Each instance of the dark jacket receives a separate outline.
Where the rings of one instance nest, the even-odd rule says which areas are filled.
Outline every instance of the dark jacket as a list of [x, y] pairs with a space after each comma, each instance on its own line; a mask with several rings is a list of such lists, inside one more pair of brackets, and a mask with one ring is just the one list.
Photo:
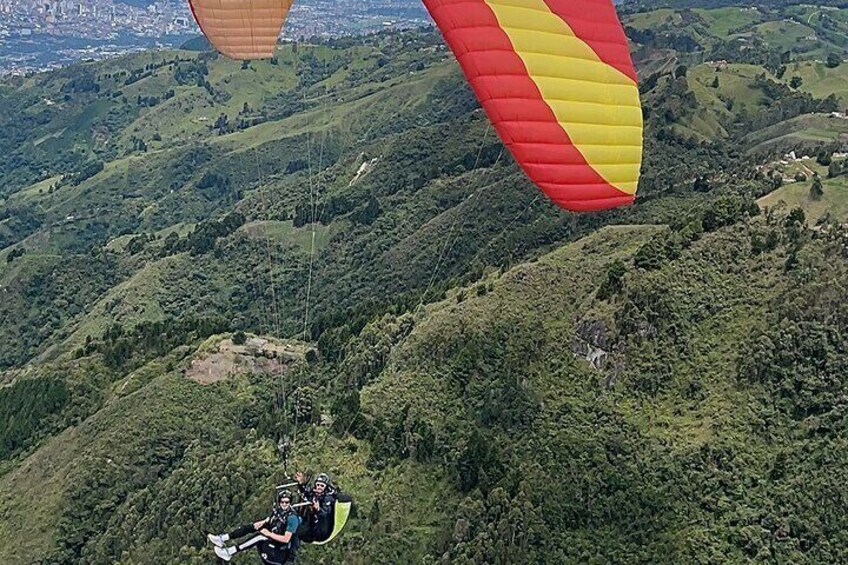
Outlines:
[[307, 541], [322, 541], [327, 539], [332, 532], [334, 523], [334, 511], [338, 493], [335, 489], [328, 485], [323, 494], [319, 496], [315, 493], [313, 488], [306, 486], [300, 486], [300, 492], [304, 499], [313, 503], [317, 500], [319, 503], [319, 508], [317, 512], [314, 511], [310, 516], [310, 523], [308, 524], [308, 533], [303, 537]]

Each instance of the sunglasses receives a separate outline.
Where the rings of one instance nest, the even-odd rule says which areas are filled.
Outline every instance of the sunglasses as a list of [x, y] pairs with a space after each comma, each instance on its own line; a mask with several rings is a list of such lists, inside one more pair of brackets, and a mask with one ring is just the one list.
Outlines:
[[280, 503], [289, 504], [291, 503], [291, 500], [289, 499], [282, 499], [281, 498]]

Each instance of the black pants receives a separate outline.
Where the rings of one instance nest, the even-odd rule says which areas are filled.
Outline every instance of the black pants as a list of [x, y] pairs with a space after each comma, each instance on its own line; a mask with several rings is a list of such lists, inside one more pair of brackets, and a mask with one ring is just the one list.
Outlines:
[[304, 523], [298, 531], [299, 539], [303, 542], [322, 542], [327, 540], [332, 533], [333, 525], [330, 519], [326, 518], [316, 518], [308, 522], [304, 521]]
[[233, 531], [229, 535], [230, 539], [235, 542], [239, 538], [250, 536], [250, 538], [236, 546], [237, 553], [254, 547], [268, 538], [258, 533], [258, 531], [253, 524], [249, 524], [240, 527]]
[[233, 531], [229, 533], [229, 538], [234, 539], [244, 537], [248, 535], [258, 533], [253, 524], [246, 524], [248, 525], [241, 526]]

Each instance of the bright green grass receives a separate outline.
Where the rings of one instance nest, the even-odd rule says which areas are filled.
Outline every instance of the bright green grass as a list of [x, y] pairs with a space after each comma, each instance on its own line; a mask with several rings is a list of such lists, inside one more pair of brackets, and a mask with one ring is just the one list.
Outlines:
[[790, 184], [784, 186], [759, 200], [758, 203], [762, 209], [783, 204], [789, 208], [801, 207], [805, 212], [808, 220], [812, 223], [827, 214], [836, 219], [843, 220], [848, 219], [848, 178], [843, 176], [832, 179], [822, 177], [824, 192], [822, 199], [817, 201], [810, 198], [811, 181]]
[[177, 273], [184, 273], [190, 270], [188, 263], [192, 259], [183, 253], [151, 263], [135, 273], [132, 277], [112, 288], [91, 307], [85, 317], [73, 328], [73, 332], [65, 343], [57, 345], [60, 351], [71, 351], [83, 343], [86, 337], [102, 335], [113, 323], [132, 325], [164, 319], [170, 314], [163, 307], [161, 298], [163, 294], [179, 285]]
[[[75, 208], [73, 203], [86, 191], [101, 183], [109, 183], [117, 187], [127, 185], [127, 178], [128, 164], [133, 158], [129, 158], [117, 160], [105, 163], [103, 171], [75, 186], [71, 185], [66, 185], [58, 189], [51, 195], [38, 195], [42, 205], [49, 212], [62, 213], [62, 210]], [[80, 210], [78, 216], [82, 217], [87, 214], [85, 210]]]
[[[722, 90], [721, 82], [725, 80], [725, 76], [708, 65], [700, 65], [690, 70], [687, 78], [691, 90], [695, 95], [698, 101], [698, 106], [695, 117], [689, 126], [708, 138], [724, 137], [727, 133], [720, 122], [732, 119], [733, 113], [727, 109], [724, 101], [719, 96]], [[720, 84], [719, 88], [711, 87], [716, 76], [719, 77]], [[727, 80], [736, 80], [734, 77]]]
[[[227, 150], [238, 152], [250, 151], [272, 141], [309, 133], [314, 134], [331, 129], [343, 133], [365, 131], [366, 135], [371, 126], [378, 125], [400, 111], [396, 101], [404, 100], [405, 105], [414, 106], [425, 99], [433, 82], [450, 74], [453, 70], [450, 64], [440, 65], [407, 79], [392, 79], [383, 83], [354, 89], [345, 100], [337, 101], [328, 97], [320, 101], [315, 108], [279, 121], [267, 122], [246, 130], [214, 138], [211, 143], [223, 145]], [[309, 147], [303, 147], [305, 155]]]
[[781, 50], [788, 50], [793, 48], [803, 41], [809, 36], [815, 36], [816, 32], [812, 28], [796, 22], [790, 21], [772, 21], [754, 27], [755, 31], [764, 38], [769, 45]]
[[[194, 86], [175, 86], [175, 97], [165, 101], [154, 107], [142, 110], [137, 120], [124, 131], [120, 142], [125, 146], [130, 145], [130, 138], [134, 136], [149, 141], [156, 133], [163, 139], [162, 144], [167, 146], [180, 142], [207, 136], [209, 130], [219, 115], [224, 114], [234, 121], [246, 103], [250, 108], [260, 108], [269, 97], [295, 87], [296, 79], [290, 53], [282, 49], [278, 54], [278, 64], [274, 65], [267, 61], [253, 61], [246, 69], [242, 69], [241, 63], [221, 59], [209, 67], [211, 72], [207, 78], [216, 90], [226, 93], [226, 102], [211, 97], [204, 89]], [[127, 97], [161, 95], [169, 84], [173, 73], [168, 67], [163, 67], [152, 76], [126, 88]]]
[[722, 98], [734, 100], [734, 104], [751, 108], [761, 106], [765, 98], [759, 90], [752, 88], [756, 76], [765, 72], [768, 77], [772, 78], [770, 73], [766, 72], [763, 67], [757, 65], [739, 64], [731, 64], [716, 73], [719, 78], [719, 86], [716, 90]]
[[708, 24], [709, 32], [717, 37], [722, 38], [726, 37], [730, 32], [757, 22], [761, 21], [762, 17], [761, 13], [757, 9], [745, 8], [731, 7], [710, 10], [702, 9], [695, 10]]
[[681, 21], [678, 13], [671, 9], [661, 9], [648, 12], [642, 12], [628, 16], [624, 23], [629, 26], [635, 29], [642, 30], [660, 27], [665, 24], [677, 24]]
[[794, 76], [800, 76], [803, 82], [799, 89], [809, 93], [818, 98], [825, 98], [833, 93], [841, 99], [842, 109], [848, 108], [848, 61], [835, 68], [827, 68], [822, 62], [806, 61], [791, 65], [783, 79], [788, 82]]
[[314, 232], [314, 240], [315, 250], [319, 251], [327, 245], [332, 237], [340, 228], [333, 226], [325, 226], [318, 223], [301, 227], [295, 228], [292, 221], [256, 221], [245, 225], [240, 230], [252, 237], [270, 241], [276, 244], [287, 243], [300, 247], [307, 252], [311, 252]]
[[48, 195], [50, 187], [61, 179], [61, 175], [57, 175], [34, 184], [14, 194], [9, 198], [10, 202], [30, 202], [34, 200], [38, 200]]
[[59, 257], [55, 255], [39, 254], [34, 254], [28, 253], [10, 263], [5, 262], [10, 249], [0, 251], [0, 287], [4, 287], [14, 283], [17, 279], [25, 279], [31, 276], [31, 274], [43, 268], [56, 262]]
[[[157, 231], [152, 234], [156, 239], [164, 239], [172, 233], [176, 233], [179, 237], [184, 237], [193, 231], [195, 224], [189, 223], [179, 223]], [[105, 250], [113, 252], [123, 252], [129, 242], [134, 238], [142, 234], [127, 234], [111, 239], [104, 247]]]
[[[698, 100], [698, 108], [692, 120], [686, 124], [687, 128], [695, 132], [707, 140], [725, 136], [727, 133], [722, 124], [732, 122], [736, 113], [743, 108], [752, 113], [763, 105], [764, 98], [760, 90], [753, 87], [757, 75], [766, 72], [761, 66], [753, 65], [733, 64], [719, 70], [707, 63], [691, 68], [687, 76], [690, 88]], [[729, 100], [733, 102], [733, 109], [728, 111], [726, 103]], [[718, 87], [712, 87], [717, 77], [719, 82]]]
[[750, 145], [752, 151], [762, 150], [776, 143], [782, 143], [790, 147], [793, 140], [831, 142], [848, 133], [848, 120], [834, 117], [823, 114], [805, 114], [768, 127], [753, 133], [745, 138], [746, 143]]

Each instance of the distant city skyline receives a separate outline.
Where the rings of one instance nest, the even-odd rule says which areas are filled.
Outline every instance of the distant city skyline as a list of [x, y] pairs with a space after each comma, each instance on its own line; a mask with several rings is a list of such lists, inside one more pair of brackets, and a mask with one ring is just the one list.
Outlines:
[[[159, 47], [177, 47], [189, 37], [200, 33], [186, 0], [138, 0], [134, 2], [113, 0], [0, 0], [0, 74], [18, 74], [60, 67], [81, 59], [100, 59], [128, 52]], [[419, 0], [370, 0], [365, 3], [342, 2], [337, 0], [300, 0], [293, 8], [282, 37], [292, 39], [352, 35], [367, 33], [390, 27], [399, 28], [423, 25], [429, 21], [425, 10]]]

